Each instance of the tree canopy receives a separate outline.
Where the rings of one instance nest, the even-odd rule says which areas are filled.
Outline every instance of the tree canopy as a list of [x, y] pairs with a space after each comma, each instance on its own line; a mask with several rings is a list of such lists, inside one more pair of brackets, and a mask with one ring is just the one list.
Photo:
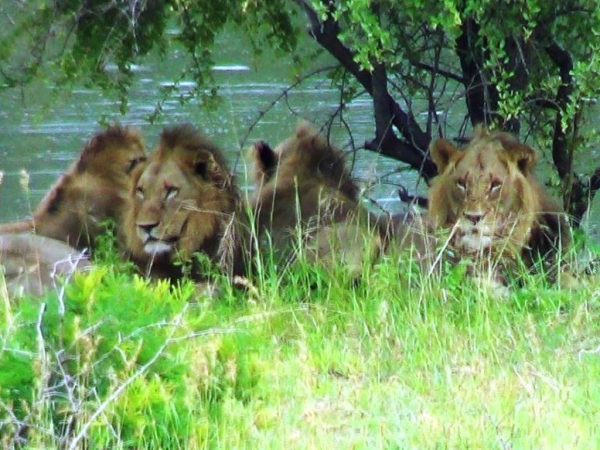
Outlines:
[[[584, 174], [575, 172], [575, 159], [598, 144], [592, 122], [600, 87], [600, 11], [595, 0], [519, 0], [507, 3], [487, 0], [421, 0], [413, 1], [365, 0], [224, 0], [217, 2], [210, 0], [66, 0], [27, 2], [12, 0], [0, 7], [2, 24], [0, 35], [0, 83], [3, 88], [19, 87], [39, 77], [48, 77], [61, 87], [81, 82], [117, 92], [125, 104], [134, 74], [130, 68], [153, 50], [166, 60], [172, 47], [180, 47], [191, 56], [184, 72], [204, 87], [211, 85], [210, 69], [216, 36], [225, 27], [233, 25], [250, 40], [257, 53], [266, 45], [291, 54], [307, 51], [298, 47], [299, 37], [307, 28], [315, 43], [340, 63], [331, 75], [348, 100], [361, 90], [372, 96], [375, 125], [373, 137], [363, 146], [409, 164], [429, 180], [437, 172], [426, 151], [432, 139], [442, 136], [459, 140], [469, 135], [472, 126], [481, 123], [518, 133], [523, 138], [534, 142], [535, 147], [548, 150], [562, 189], [566, 208], [579, 220], [600, 184], [600, 169]], [[108, 71], [109, 64], [117, 67], [117, 71]]]

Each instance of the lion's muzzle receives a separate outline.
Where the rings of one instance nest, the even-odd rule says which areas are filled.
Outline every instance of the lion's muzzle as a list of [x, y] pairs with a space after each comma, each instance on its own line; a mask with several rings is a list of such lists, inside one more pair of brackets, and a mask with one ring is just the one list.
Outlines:
[[478, 213], [465, 213], [463, 218], [456, 224], [454, 235], [454, 246], [458, 249], [460, 249], [469, 254], [474, 254], [483, 252], [490, 249], [493, 244], [494, 231], [496, 227], [488, 221], [484, 219], [486, 215]]
[[144, 252], [153, 255], [165, 254], [170, 253], [175, 249], [178, 241], [177, 237], [169, 237], [161, 236], [157, 229], [157, 224], [137, 224], [137, 233], [143, 244], [143, 248]]

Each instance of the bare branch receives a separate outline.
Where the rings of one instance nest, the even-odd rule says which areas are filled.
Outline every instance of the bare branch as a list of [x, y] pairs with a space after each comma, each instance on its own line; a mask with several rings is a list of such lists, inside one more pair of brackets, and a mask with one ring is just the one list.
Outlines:
[[[354, 60], [354, 53], [339, 40], [339, 25], [330, 13], [324, 21], [320, 20], [316, 12], [309, 3], [304, 0], [294, 0], [305, 11], [310, 23], [309, 32], [317, 42], [338, 60], [356, 79], [373, 98], [377, 104], [375, 114], [381, 113], [383, 117], [376, 118], [380, 125], [376, 138], [369, 142], [365, 143], [365, 149], [376, 151], [409, 164], [416, 169], [421, 169], [426, 177], [431, 177], [436, 173], [436, 169], [432, 162], [425, 155], [431, 139], [429, 135], [422, 131], [412, 114], [405, 112], [391, 96], [382, 81], [378, 79], [378, 85], [374, 87], [374, 80], [370, 72], [360, 67]], [[392, 124], [398, 131], [405, 141], [400, 141], [393, 131]], [[327, 3], [327, 8], [333, 8], [332, 4]]]
[[563, 179], [572, 173], [572, 156], [568, 148], [567, 136], [562, 124], [563, 114], [567, 107], [574, 90], [572, 71], [573, 67], [573, 62], [571, 54], [554, 41], [544, 49], [550, 58], [558, 68], [561, 80], [561, 84], [558, 88], [555, 101], [558, 106], [555, 122], [552, 150], [553, 161], [560, 177]]

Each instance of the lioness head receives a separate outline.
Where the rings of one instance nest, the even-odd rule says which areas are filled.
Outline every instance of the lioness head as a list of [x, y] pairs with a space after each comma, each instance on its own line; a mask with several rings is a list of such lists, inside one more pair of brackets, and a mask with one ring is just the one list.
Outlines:
[[429, 192], [429, 214], [436, 228], [444, 228], [452, 230], [450, 241], [454, 248], [462, 254], [479, 254], [483, 252], [513, 255], [518, 254], [526, 244], [539, 212], [539, 196], [529, 179], [537, 159], [534, 150], [506, 133], [488, 133], [482, 129], [478, 129], [474, 138], [462, 152], [445, 139], [435, 141], [430, 148], [431, 156], [439, 171], [439, 175], [433, 182]]
[[231, 271], [237, 262], [233, 260], [237, 240], [235, 223], [239, 218], [240, 196], [219, 149], [188, 124], [165, 129], [162, 133], [158, 148], [149, 158], [146, 164], [136, 172], [124, 221], [126, 246], [137, 263], [150, 267], [157, 275], [172, 276], [180, 271], [174, 264], [179, 260], [183, 262], [190, 261], [194, 252], [203, 252], [211, 259], [227, 266], [227, 270]]

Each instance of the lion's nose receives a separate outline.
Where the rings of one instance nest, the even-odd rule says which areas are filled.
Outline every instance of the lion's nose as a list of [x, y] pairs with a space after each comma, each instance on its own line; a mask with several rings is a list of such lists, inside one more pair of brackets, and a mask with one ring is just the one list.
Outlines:
[[142, 230], [149, 235], [151, 235], [153, 230], [157, 227], [158, 223], [157, 222], [154, 222], [150, 223], [138, 223], [137, 226]]
[[465, 212], [464, 215], [471, 223], [475, 225], [480, 222], [483, 218], [484, 217], [484, 213], [480, 212]]

